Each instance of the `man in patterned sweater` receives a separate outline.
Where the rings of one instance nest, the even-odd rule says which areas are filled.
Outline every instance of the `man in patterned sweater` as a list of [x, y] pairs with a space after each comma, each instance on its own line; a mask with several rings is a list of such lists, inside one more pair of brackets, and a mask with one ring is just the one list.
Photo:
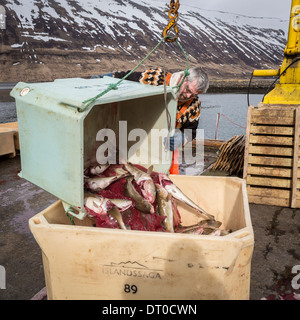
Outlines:
[[[198, 95], [206, 92], [209, 86], [209, 83], [207, 75], [200, 67], [196, 67], [189, 69], [189, 75], [184, 80], [180, 88], [175, 95], [178, 102], [177, 108], [176, 123], [176, 132], [170, 139], [169, 148], [173, 151], [195, 138], [201, 111], [201, 102]], [[174, 87], [179, 85], [184, 77], [184, 71], [173, 73], [174, 74], [166, 72], [164, 78], [164, 73], [162, 69], [158, 68], [150, 69], [143, 72], [134, 72], [125, 79], [155, 86], [164, 85], [164, 80], [166, 80], [166, 85]], [[122, 71], [91, 77], [94, 78], [108, 76], [112, 76], [120, 79], [127, 75], [130, 71]], [[190, 135], [184, 134], [184, 129], [191, 129], [192, 134]]]

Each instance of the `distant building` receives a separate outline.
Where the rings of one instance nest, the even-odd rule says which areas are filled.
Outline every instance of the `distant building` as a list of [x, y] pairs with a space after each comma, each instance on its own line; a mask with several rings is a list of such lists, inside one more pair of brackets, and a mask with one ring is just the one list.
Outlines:
[[1, 4], [0, 6], [0, 29], [6, 29], [6, 16], [5, 9]]

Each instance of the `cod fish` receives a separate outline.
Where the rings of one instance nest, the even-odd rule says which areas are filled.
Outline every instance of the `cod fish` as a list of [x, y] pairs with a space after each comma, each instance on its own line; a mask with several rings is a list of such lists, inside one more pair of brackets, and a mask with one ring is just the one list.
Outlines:
[[[131, 207], [132, 205], [133, 207], [133, 202], [132, 200], [124, 199], [106, 199], [108, 200], [117, 207], [120, 211], [121, 212], [125, 211]], [[85, 192], [85, 198], [90, 197], [98, 198], [101, 202], [104, 197], [100, 195], [95, 194], [87, 192]]]
[[209, 235], [216, 236], [225, 236], [231, 233], [231, 231], [229, 230], [216, 229], [214, 230], [210, 233], [209, 234]]
[[229, 234], [227, 231], [216, 228], [217, 229], [211, 228], [198, 226], [196, 227], [190, 228], [183, 231], [180, 233], [191, 234], [204, 235], [208, 235], [221, 236]]
[[215, 220], [215, 218], [213, 215], [209, 214], [206, 212], [196, 204], [189, 198], [168, 178], [166, 174], [161, 174], [160, 172], [159, 176], [159, 180], [161, 185], [170, 193], [171, 193], [174, 198], [185, 203], [196, 210], [208, 217], [211, 220]]
[[214, 220], [203, 220], [198, 223], [193, 225], [187, 226], [180, 226], [182, 234], [183, 233], [189, 233], [189, 231], [192, 231], [196, 229], [201, 227], [201, 228], [214, 230], [220, 227], [222, 223], [222, 222]]
[[110, 215], [116, 219], [121, 229], [126, 230], [128, 230], [127, 229], [123, 221], [122, 216], [118, 208], [108, 199], [101, 196], [96, 196], [98, 197], [92, 196], [86, 196], [84, 202], [85, 207], [93, 211], [97, 214], [101, 215], [105, 214], [109, 214]]
[[207, 219], [209, 220], [203, 220], [199, 222], [199, 226], [200, 225], [205, 228], [219, 228], [222, 224], [222, 222], [221, 221], [213, 220]]
[[133, 202], [131, 200], [121, 199], [110, 199], [110, 200], [120, 211], [121, 212], [125, 211], [131, 207], [133, 206]]
[[107, 199], [101, 196], [96, 196], [85, 193], [84, 203], [85, 207], [89, 208], [91, 210], [100, 215], [105, 214], [112, 209], [115, 205]]
[[157, 192], [157, 206], [158, 214], [162, 216], [166, 216], [165, 221], [164, 219], [163, 223], [167, 231], [175, 233], [174, 232], [173, 214], [172, 195], [167, 192], [163, 187], [158, 184], [156, 184]]
[[133, 179], [133, 178], [131, 175], [130, 177], [126, 177], [126, 182], [124, 186], [125, 190], [125, 194], [126, 196], [131, 198], [135, 201], [135, 205], [136, 209], [140, 210], [140, 211], [153, 214], [154, 212], [154, 208], [152, 204], [141, 196], [132, 183]]
[[110, 185], [114, 182], [124, 177], [128, 176], [128, 173], [124, 173], [126, 174], [122, 174], [110, 177], [99, 177], [89, 178], [85, 180], [85, 184], [86, 188], [92, 191], [96, 192], [104, 189]]
[[108, 164], [99, 165], [101, 164], [98, 165], [89, 167], [90, 168], [85, 169], [84, 174], [85, 176], [89, 177], [91, 175], [96, 176], [94, 175], [98, 176], [102, 174], [110, 165]]
[[208, 235], [219, 236], [223, 236], [227, 235], [232, 231], [228, 230], [223, 230], [218, 228], [223, 224], [220, 221], [204, 220], [202, 221], [201, 221], [197, 224], [191, 226], [183, 227], [181, 233], [193, 234]]
[[145, 171], [140, 170], [130, 163], [126, 163], [128, 164], [124, 164], [124, 169], [128, 171], [134, 178], [136, 182], [141, 188], [142, 193], [145, 199], [151, 203], [153, 204], [155, 200], [156, 196], [156, 190], [154, 182], [150, 174], [151, 174], [152, 170], [153, 170], [153, 166], [149, 166], [147, 173], [143, 172]]
[[121, 214], [118, 208], [117, 207], [113, 207], [113, 209], [112, 209], [107, 213], [114, 217], [117, 221], [121, 229], [126, 230], [127, 230], [127, 229], [123, 221], [122, 215]]

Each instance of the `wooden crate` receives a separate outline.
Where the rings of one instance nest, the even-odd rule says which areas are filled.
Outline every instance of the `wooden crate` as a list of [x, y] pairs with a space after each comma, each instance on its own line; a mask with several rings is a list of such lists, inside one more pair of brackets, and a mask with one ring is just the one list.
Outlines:
[[5, 155], [7, 155], [12, 158], [16, 156], [16, 153], [14, 139], [15, 130], [3, 127], [0, 127], [0, 156]]
[[300, 150], [299, 145], [300, 105], [294, 105], [285, 106], [261, 104], [257, 107], [251, 106], [248, 109], [245, 148], [244, 172], [243, 176], [246, 180], [249, 202], [251, 203], [289, 207], [296, 208], [300, 208]]
[[1, 132], [1, 128], [7, 128], [15, 131], [14, 134], [14, 138], [15, 148], [16, 150], [20, 150], [19, 138], [18, 129], [18, 122], [12, 122], [8, 123], [1, 123], [0, 126], [0, 130]]

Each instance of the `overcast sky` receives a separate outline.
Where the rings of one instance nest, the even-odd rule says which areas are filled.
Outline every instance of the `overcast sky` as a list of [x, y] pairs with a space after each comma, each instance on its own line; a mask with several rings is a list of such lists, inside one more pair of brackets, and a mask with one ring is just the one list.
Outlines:
[[[217, 10], [253, 16], [262, 17], [276, 17], [288, 20], [289, 18], [292, 0], [180, 0], [180, 4], [184, 6], [184, 4], [204, 9], [213, 10]], [[153, 0], [160, 2], [169, 3], [169, 0]]]

